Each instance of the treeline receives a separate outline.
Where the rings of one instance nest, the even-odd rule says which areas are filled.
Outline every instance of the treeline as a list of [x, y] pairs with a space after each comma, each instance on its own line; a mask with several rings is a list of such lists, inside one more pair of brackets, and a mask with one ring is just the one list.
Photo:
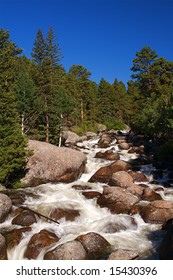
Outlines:
[[63, 127], [67, 127], [79, 133], [83, 133], [87, 130], [95, 130], [96, 123], [105, 123], [109, 127], [113, 127], [123, 128], [123, 124], [127, 121], [124, 113], [126, 104], [123, 104], [126, 97], [126, 89], [125, 85], [117, 80], [112, 85], [102, 78], [99, 85], [90, 80], [91, 72], [82, 65], [72, 65], [67, 73], [61, 64], [62, 56], [61, 49], [56, 41], [53, 29], [51, 26], [46, 37], [44, 37], [41, 30], [38, 30], [32, 51], [32, 59], [29, 59], [24, 56], [18, 56], [16, 59], [15, 71], [16, 75], [16, 89], [15, 94], [18, 106], [17, 109], [20, 116], [20, 120], [23, 133], [32, 138], [58, 144], [60, 131]]
[[6, 30], [0, 29], [0, 143], [1, 147], [0, 154], [0, 182], [7, 185], [16, 175], [23, 165], [25, 153], [25, 147], [27, 139], [35, 139], [52, 143], [58, 146], [61, 130], [66, 127], [78, 133], [83, 133], [88, 130], [95, 131], [97, 124], [102, 123], [106, 125], [108, 129], [123, 129], [125, 124], [130, 126], [135, 131], [146, 135], [157, 141], [164, 141], [172, 137], [173, 119], [173, 62], [158, 57], [157, 53], [148, 46], [144, 47], [140, 52], [137, 52], [132, 64], [132, 78], [126, 87], [122, 81], [114, 80], [112, 85], [102, 77], [98, 85], [90, 79], [91, 75], [90, 71], [81, 65], [72, 65], [68, 72], [63, 68], [62, 62], [63, 54], [55, 36], [53, 28], [51, 26], [45, 37], [39, 28], [34, 42], [30, 59], [23, 55], [21, 50], [10, 38], [10, 33]]

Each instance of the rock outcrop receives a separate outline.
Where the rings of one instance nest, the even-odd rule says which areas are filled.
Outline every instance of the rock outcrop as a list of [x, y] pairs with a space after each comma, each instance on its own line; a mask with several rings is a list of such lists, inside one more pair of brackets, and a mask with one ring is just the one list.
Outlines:
[[48, 183], [52, 183], [63, 182], [68, 183], [73, 181], [77, 179], [81, 174], [84, 170], [86, 162], [86, 156], [82, 152], [72, 149], [64, 147], [58, 147], [51, 144], [39, 141], [33, 140], [29, 140], [28, 147], [34, 153], [29, 158], [26, 168], [27, 172], [25, 176], [22, 180], [23, 184], [28, 187], [33, 187], [41, 184]]

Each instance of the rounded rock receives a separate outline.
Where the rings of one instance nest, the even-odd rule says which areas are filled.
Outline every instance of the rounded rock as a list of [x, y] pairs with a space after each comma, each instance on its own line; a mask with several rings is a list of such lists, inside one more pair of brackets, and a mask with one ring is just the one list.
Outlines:
[[44, 260], [83, 260], [87, 259], [87, 255], [86, 251], [80, 242], [73, 240], [75, 241], [70, 241], [60, 245], [54, 249], [48, 252], [44, 255]]
[[6, 218], [12, 207], [12, 203], [10, 198], [7, 195], [0, 193], [0, 223], [4, 222]]

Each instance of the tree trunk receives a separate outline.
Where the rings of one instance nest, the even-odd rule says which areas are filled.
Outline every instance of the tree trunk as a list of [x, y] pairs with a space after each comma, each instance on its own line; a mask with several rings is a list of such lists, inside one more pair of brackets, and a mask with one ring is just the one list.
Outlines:
[[81, 111], [81, 119], [82, 127], [84, 127], [84, 114], [83, 105], [83, 101], [82, 96], [80, 101]]
[[49, 117], [48, 112], [45, 113], [46, 125], [46, 138], [45, 140], [48, 144], [49, 142]]
[[22, 135], [24, 134], [24, 112], [21, 116], [21, 123]]
[[61, 113], [60, 117], [62, 121], [60, 123], [60, 129], [59, 138], [59, 142], [58, 146], [61, 147], [62, 142], [62, 138], [63, 124], [62, 126], [63, 120], [63, 116]]

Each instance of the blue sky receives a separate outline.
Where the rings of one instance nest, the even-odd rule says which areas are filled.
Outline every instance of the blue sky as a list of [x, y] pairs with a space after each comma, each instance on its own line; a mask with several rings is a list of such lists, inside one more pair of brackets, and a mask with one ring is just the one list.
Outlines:
[[10, 31], [10, 37], [17, 45], [23, 49], [26, 56], [30, 57], [37, 30], [40, 28], [45, 36], [48, 31], [49, 27], [53, 27], [64, 57], [61, 62], [65, 69], [68, 71], [70, 66], [79, 64], [84, 66], [92, 73], [91, 79], [98, 83], [102, 77], [106, 80], [111, 83], [117, 78], [125, 83], [131, 79], [131, 68], [137, 51], [140, 51], [143, 47], [148, 46], [155, 50], [160, 57], [164, 57], [168, 60], [173, 61], [173, 0], [89, 0], [0, 0], [0, 27]]

